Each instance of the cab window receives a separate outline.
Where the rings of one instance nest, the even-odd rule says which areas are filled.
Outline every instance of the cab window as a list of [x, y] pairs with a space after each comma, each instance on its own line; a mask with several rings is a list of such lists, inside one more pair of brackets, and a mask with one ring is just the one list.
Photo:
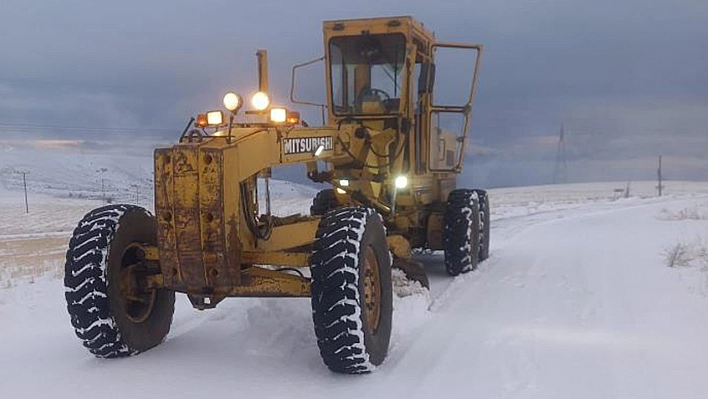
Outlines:
[[405, 38], [402, 34], [384, 34], [379, 35], [345, 36], [331, 38], [329, 45], [332, 96], [334, 113], [338, 115], [378, 115], [393, 114], [399, 112], [401, 89], [403, 82]]

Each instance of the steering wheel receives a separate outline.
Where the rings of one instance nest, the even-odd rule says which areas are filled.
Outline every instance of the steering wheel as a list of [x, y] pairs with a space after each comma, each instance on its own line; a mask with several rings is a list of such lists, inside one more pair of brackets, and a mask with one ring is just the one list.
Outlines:
[[391, 99], [390, 95], [384, 91], [380, 89], [376, 88], [363, 88], [359, 94], [357, 100], [357, 108], [361, 111], [364, 100], [367, 96], [375, 96], [380, 103], [386, 108], [385, 103]]

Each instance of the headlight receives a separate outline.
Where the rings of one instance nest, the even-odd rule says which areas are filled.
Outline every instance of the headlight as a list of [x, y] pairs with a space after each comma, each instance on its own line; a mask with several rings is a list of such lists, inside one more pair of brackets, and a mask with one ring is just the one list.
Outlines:
[[242, 106], [243, 102], [241, 97], [237, 93], [229, 92], [224, 96], [223, 101], [224, 107], [228, 110], [232, 112], [236, 111]]
[[287, 110], [284, 108], [272, 108], [270, 111], [270, 121], [274, 123], [285, 123], [287, 119]]
[[267, 94], [263, 92], [258, 92], [253, 95], [253, 96], [251, 100], [251, 103], [253, 107], [257, 110], [265, 110], [270, 104], [270, 100]]
[[395, 187], [398, 189], [402, 189], [406, 188], [408, 184], [408, 180], [406, 176], [397, 176], [395, 180]]
[[339, 182], [340, 186], [344, 187], [348, 187], [350, 182], [346, 179], [340, 179]]
[[222, 111], [216, 110], [218, 111], [210, 111], [206, 114], [207, 116], [207, 124], [211, 126], [217, 126], [222, 124], [223, 122], [223, 115]]

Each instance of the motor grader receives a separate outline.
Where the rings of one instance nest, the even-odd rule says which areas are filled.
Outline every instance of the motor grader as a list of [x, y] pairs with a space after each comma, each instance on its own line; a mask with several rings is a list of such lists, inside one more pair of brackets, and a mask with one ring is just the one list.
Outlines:
[[[392, 267], [404, 270], [413, 279], [428, 284], [420, 264], [412, 259], [412, 250], [444, 250], [446, 269], [451, 276], [473, 270], [489, 253], [489, 203], [485, 191], [457, 188], [457, 176], [462, 169], [482, 49], [482, 45], [437, 42], [432, 32], [410, 16], [324, 22], [324, 63], [327, 97], [321, 126], [310, 126], [298, 113], [272, 102], [268, 85], [267, 52], [258, 50], [259, 86], [243, 114], [244, 99], [233, 91], [222, 99], [227, 111], [212, 111], [190, 119], [177, 144], [154, 151], [154, 215], [135, 205], [109, 205], [90, 211], [76, 227], [66, 255], [65, 289], [68, 311], [77, 336], [94, 356], [112, 358], [136, 354], [161, 344], [171, 327], [176, 292], [185, 293], [196, 309], [211, 309], [227, 297], [310, 297], [317, 343], [325, 364], [336, 373], [364, 373], [383, 363], [389, 346], [392, 317]], [[332, 185], [314, 198], [310, 215], [275, 216], [271, 211], [268, 182], [273, 168], [296, 164], [306, 165], [309, 180]], [[474, 62], [455, 89], [466, 86], [462, 104], [437, 104], [435, 76], [452, 72], [436, 65], [436, 55], [442, 50], [472, 52]], [[452, 131], [441, 121], [450, 115], [459, 119], [458, 131]], [[293, 89], [297, 69], [313, 63], [309, 62], [293, 67]], [[299, 100], [291, 93], [292, 104], [313, 105]]]

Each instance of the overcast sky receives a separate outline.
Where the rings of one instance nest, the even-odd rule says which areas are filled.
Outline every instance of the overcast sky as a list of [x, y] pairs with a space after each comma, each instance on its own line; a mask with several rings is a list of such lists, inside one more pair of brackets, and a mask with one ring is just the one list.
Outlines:
[[[322, 20], [388, 15], [413, 15], [434, 31], [439, 40], [478, 42], [486, 46], [471, 132], [474, 145], [466, 174], [485, 187], [552, 182], [559, 127], [565, 125], [569, 181], [646, 179], [655, 177], [655, 156], [665, 155], [668, 177], [708, 180], [708, 0], [578, 0], [486, 1], [328, 1], [145, 1], [3, 0], [0, 9], [0, 131], [7, 132], [10, 124], [54, 126], [96, 126], [102, 128], [145, 128], [144, 134], [178, 133], [189, 115], [219, 106], [224, 91], [234, 90], [248, 95], [256, 89], [255, 51], [260, 47], [269, 49], [271, 88], [275, 99], [287, 100], [291, 65], [322, 55]], [[56, 138], [78, 131], [51, 130]], [[129, 134], [129, 130], [117, 130], [111, 134]], [[87, 135], [107, 135], [107, 130]]]

